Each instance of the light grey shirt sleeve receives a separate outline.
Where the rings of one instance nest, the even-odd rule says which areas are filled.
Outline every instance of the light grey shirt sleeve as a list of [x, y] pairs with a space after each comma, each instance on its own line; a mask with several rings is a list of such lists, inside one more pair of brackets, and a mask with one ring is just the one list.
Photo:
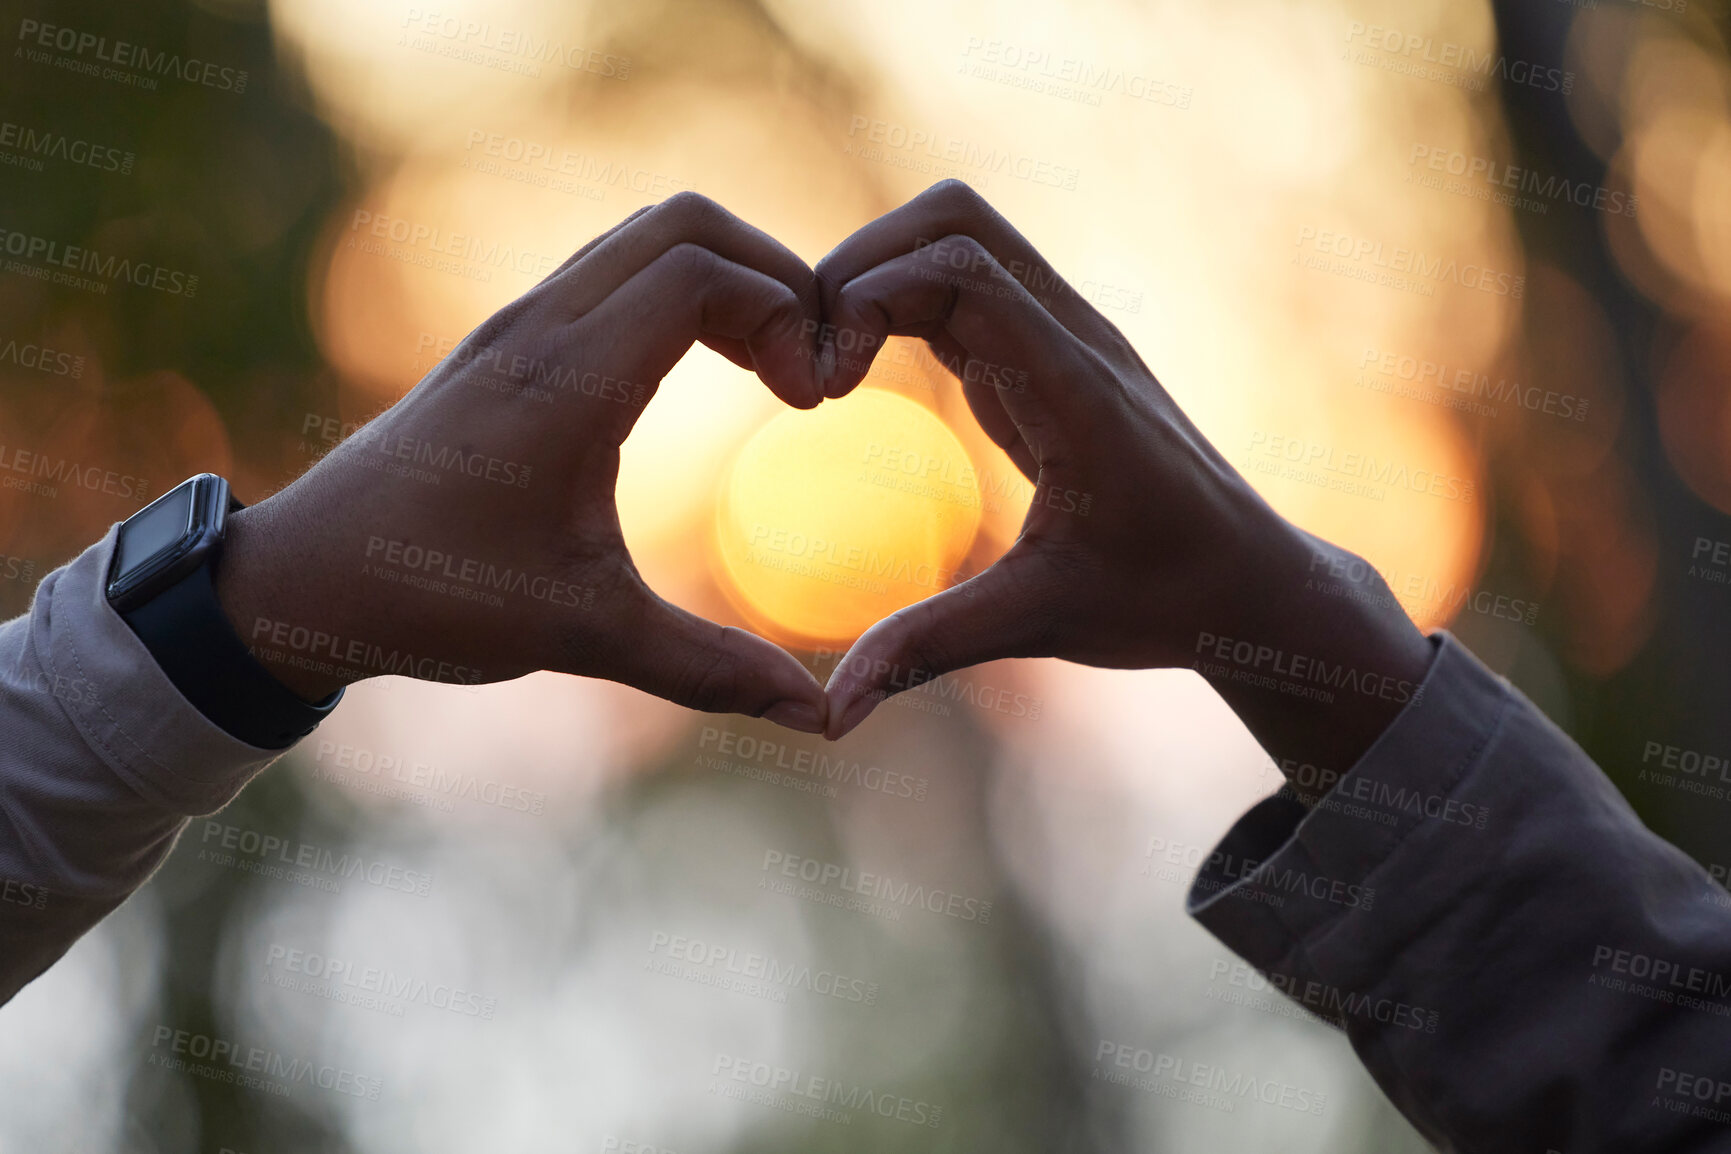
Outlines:
[[1731, 1150], [1731, 897], [1693, 860], [1646, 829], [1601, 770], [1526, 699], [1447, 634], [1435, 636], [1436, 656], [1419, 696], [1312, 811], [1280, 795], [1258, 804], [1233, 827], [1199, 873], [1187, 901], [1191, 914], [1291, 998], [1342, 1027], [1376, 1081], [1411, 1122], [1444, 1151], [1576, 1154]]
[[0, 1004], [63, 955], [73, 942], [138, 888], [165, 858], [190, 816], [212, 813], [227, 804], [251, 778], [285, 751], [255, 748], [228, 735], [185, 700], [104, 597], [104, 581], [117, 534], [113, 527], [104, 539], [40, 582], [29, 613], [0, 625]]

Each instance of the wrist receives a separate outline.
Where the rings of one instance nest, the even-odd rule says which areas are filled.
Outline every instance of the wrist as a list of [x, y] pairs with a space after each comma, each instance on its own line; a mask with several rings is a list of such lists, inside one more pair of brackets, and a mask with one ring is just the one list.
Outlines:
[[1210, 681], [1308, 803], [1315, 800], [1320, 782], [1332, 782], [1349, 771], [1403, 710], [1415, 704], [1434, 651], [1430, 643], [1406, 615], [1376, 572], [1353, 554], [1277, 518], [1262, 524], [1258, 539], [1237, 564], [1235, 579], [1221, 580], [1220, 588], [1232, 591], [1232, 602], [1217, 613], [1221, 629], [1201, 628], [1195, 640], [1193, 666]]
[[331, 629], [335, 600], [326, 598], [313, 621], [307, 607], [321, 604], [320, 591], [314, 575], [308, 571], [306, 543], [298, 540], [272, 498], [229, 516], [222, 553], [215, 570], [215, 589], [224, 614], [249, 651], [280, 684], [308, 703], [316, 703], [360, 677], [337, 665], [321, 662], [308, 645], [294, 645], [297, 636], [336, 632]]

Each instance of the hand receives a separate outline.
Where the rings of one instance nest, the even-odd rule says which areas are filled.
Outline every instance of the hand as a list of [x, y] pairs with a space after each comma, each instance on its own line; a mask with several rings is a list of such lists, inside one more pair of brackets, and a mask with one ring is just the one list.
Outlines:
[[776, 396], [802, 409], [822, 400], [810, 343], [819, 315], [810, 268], [784, 247], [696, 194], [681, 194], [634, 215], [578, 252], [548, 278], [482, 324], [408, 394], [283, 491], [233, 517], [218, 574], [218, 594], [238, 632], [285, 684], [307, 699], [319, 699], [348, 682], [391, 672], [444, 681], [492, 682], [546, 669], [619, 681], [695, 709], [755, 714], [808, 733], [822, 730], [825, 698], [814, 678], [794, 657], [760, 637], [696, 617], [665, 602], [646, 586], [624, 546], [615, 500], [621, 445], [668, 370], [699, 340], [759, 374]]
[[[919, 336], [960, 379], [975, 419], [1036, 487], [1020, 536], [1000, 560], [971, 579], [882, 620], [858, 640], [830, 678], [828, 737], [838, 738], [860, 723], [887, 693], [978, 662], [1005, 657], [1055, 656], [1089, 665], [1118, 668], [1190, 666], [1222, 639], [1331, 662], [1416, 684], [1429, 662], [1430, 647], [1399, 609], [1375, 608], [1353, 599], [1313, 597], [1301, 588], [1319, 559], [1351, 557], [1281, 519], [1188, 420], [1119, 332], [1060, 278], [1024, 238], [966, 185], [945, 182], [856, 232], [819, 263], [816, 272], [830, 335], [821, 351], [830, 398], [844, 395], [863, 379], [871, 359], [837, 353], [836, 347], [876, 350], [889, 334]], [[1216, 686], [1271, 752], [1285, 758], [1321, 758], [1347, 766], [1399, 712], [1399, 703], [1355, 693], [1333, 708], [1227, 678]]]

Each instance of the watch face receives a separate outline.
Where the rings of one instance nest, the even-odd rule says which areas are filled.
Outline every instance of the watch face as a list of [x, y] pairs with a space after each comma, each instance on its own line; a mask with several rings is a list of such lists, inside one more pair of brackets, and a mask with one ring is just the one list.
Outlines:
[[193, 526], [195, 496], [194, 485], [182, 485], [169, 492], [125, 522], [118, 536], [113, 570], [117, 580], [123, 580], [163, 554], [171, 553], [187, 539]]
[[207, 564], [220, 545], [230, 498], [227, 482], [213, 474], [203, 473], [190, 478], [132, 516], [120, 526], [108, 575], [107, 600], [118, 613], [127, 614]]

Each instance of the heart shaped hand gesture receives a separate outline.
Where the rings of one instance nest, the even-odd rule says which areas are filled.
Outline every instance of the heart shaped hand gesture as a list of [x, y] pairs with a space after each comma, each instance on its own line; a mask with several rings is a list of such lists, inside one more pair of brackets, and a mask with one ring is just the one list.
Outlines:
[[[1301, 592], [1305, 572], [1348, 555], [1280, 518], [1186, 418], [1121, 334], [1055, 273], [1034, 247], [965, 184], [946, 181], [852, 235], [812, 270], [784, 247], [700, 196], [685, 193], [630, 217], [478, 328], [408, 395], [279, 495], [233, 517], [217, 589], [237, 630], [288, 686], [310, 699], [380, 672], [475, 683], [549, 669], [616, 680], [700, 710], [741, 712], [839, 739], [890, 692], [988, 659], [1039, 655], [1116, 668], [1191, 665], [1209, 638], [1245, 639], [1254, 654], [1303, 647], [1311, 660], [1351, 661], [1386, 678], [1420, 677], [1430, 648], [1387, 595], [1321, 600]], [[754, 634], [706, 621], [667, 603], [646, 586], [624, 546], [615, 500], [620, 448], [662, 378], [697, 340], [756, 372], [778, 397], [801, 409], [850, 392], [871, 363], [837, 349], [879, 349], [888, 335], [921, 336], [961, 380], [973, 414], [1036, 488], [1018, 541], [987, 571], [880, 621], [858, 640], [824, 691], [792, 655]], [[1268, 749], [1347, 764], [1398, 712], [1385, 701], [1326, 711], [1227, 679], [1216, 686]]]

